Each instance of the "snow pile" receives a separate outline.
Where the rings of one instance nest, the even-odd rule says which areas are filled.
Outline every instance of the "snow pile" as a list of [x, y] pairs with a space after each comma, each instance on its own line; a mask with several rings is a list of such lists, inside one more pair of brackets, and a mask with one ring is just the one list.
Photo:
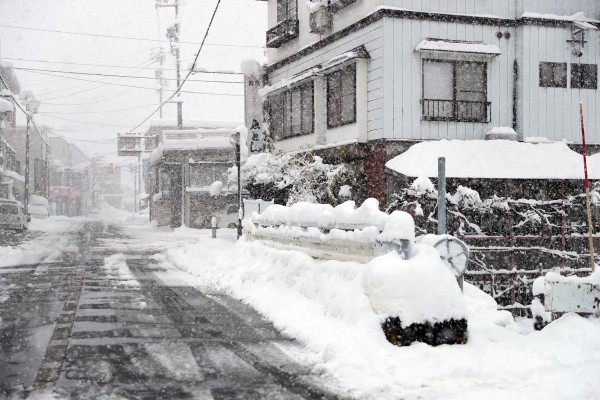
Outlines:
[[[396, 172], [409, 177], [418, 177], [425, 176], [431, 178], [437, 177], [438, 157], [446, 157], [446, 177], [451, 178], [525, 179], [583, 179], [582, 156], [571, 149], [564, 143], [535, 144], [504, 140], [440, 140], [422, 142], [412, 146], [406, 151], [386, 163], [386, 167]], [[589, 179], [600, 179], [600, 156], [589, 156]]]
[[[296, 203], [289, 207], [278, 205], [271, 206], [261, 214], [252, 215], [252, 223], [260, 225], [283, 225], [315, 227], [326, 229], [365, 226], [375, 226], [381, 231], [385, 230], [388, 221], [399, 219], [401, 214], [406, 214], [400, 212], [389, 215], [379, 210], [379, 203], [374, 197], [364, 201], [360, 207], [356, 208], [354, 201], [347, 201], [335, 207], [327, 204], [316, 204], [304, 202]], [[410, 230], [415, 227], [405, 219], [407, 226], [403, 230], [405, 238], [410, 238]]]
[[[194, 276], [189, 282], [200, 288], [221, 289], [254, 307], [279, 329], [301, 342], [312, 353], [315, 364], [312, 372], [331, 383], [344, 396], [360, 399], [436, 399], [453, 400], [540, 398], [552, 400], [587, 399], [596, 398], [600, 388], [595, 366], [600, 364], [600, 322], [569, 315], [554, 322], [540, 332], [534, 332], [521, 321], [517, 324], [508, 311], [497, 311], [495, 300], [467, 282], [464, 286], [464, 296], [469, 317], [469, 342], [463, 346], [440, 346], [435, 348], [419, 343], [403, 348], [394, 347], [387, 342], [380, 327], [382, 317], [388, 310], [378, 309], [386, 294], [373, 293], [372, 287], [380, 283], [387, 294], [393, 292], [396, 285], [403, 290], [414, 291], [399, 276], [410, 277], [412, 273], [405, 270], [408, 265], [392, 256], [382, 257], [367, 265], [349, 262], [316, 261], [302, 253], [273, 249], [255, 242], [211, 239], [209, 230], [197, 242], [178, 248], [170, 247], [164, 262], [172, 264]], [[445, 307], [449, 314], [461, 307], [441, 304], [441, 292], [449, 289], [446, 285], [438, 287], [436, 276], [426, 292], [435, 299], [428, 299], [424, 293], [413, 293], [419, 298], [418, 303], [427, 302], [427, 311], [436, 312]], [[426, 264], [435, 257], [425, 249], [417, 255], [424, 274], [434, 273], [435, 268]], [[368, 274], [371, 269], [376, 270], [379, 282]], [[386, 274], [394, 280], [387, 285]], [[410, 313], [417, 320], [419, 312]]]
[[430, 246], [420, 245], [415, 245], [412, 251], [412, 258], [404, 261], [395, 251], [375, 259], [367, 265], [364, 274], [363, 287], [366, 295], [369, 299], [374, 311], [383, 318], [390, 316], [399, 316], [403, 327], [416, 323], [437, 322], [452, 319], [461, 319], [466, 317], [466, 306], [460, 290], [454, 277], [440, 259], [438, 252]]

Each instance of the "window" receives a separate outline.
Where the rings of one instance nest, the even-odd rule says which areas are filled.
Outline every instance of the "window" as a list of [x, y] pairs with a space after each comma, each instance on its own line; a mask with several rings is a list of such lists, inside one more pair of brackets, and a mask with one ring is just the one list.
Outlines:
[[571, 88], [590, 89], [597, 89], [598, 75], [598, 66], [595, 64], [571, 64]]
[[438, 121], [483, 122], [489, 122], [491, 103], [487, 101], [487, 64], [483, 62], [451, 61], [423, 60], [423, 89], [422, 112], [423, 120]]
[[277, 22], [281, 22], [287, 20], [293, 20], [297, 19], [297, 0], [277, 0]]
[[550, 87], [567, 88], [567, 63], [561, 63], [541, 62], [539, 66], [539, 87]]
[[313, 81], [306, 83], [280, 94], [274, 95], [269, 98], [270, 108], [270, 128], [272, 137], [276, 140], [280, 140], [295, 136], [310, 134], [313, 132], [313, 127], [314, 123], [313, 118], [314, 114], [313, 103]]
[[170, 198], [170, 185], [171, 187], [170, 177], [169, 173], [165, 170], [161, 170], [160, 173], [160, 191], [162, 194], [161, 199], [164, 200], [169, 200]]
[[351, 65], [327, 75], [327, 124], [328, 128], [336, 127], [356, 122], [356, 64]]
[[225, 181], [228, 168], [232, 165], [229, 163], [206, 163], [191, 164], [190, 172], [190, 186], [197, 188], [209, 187], [216, 181]]

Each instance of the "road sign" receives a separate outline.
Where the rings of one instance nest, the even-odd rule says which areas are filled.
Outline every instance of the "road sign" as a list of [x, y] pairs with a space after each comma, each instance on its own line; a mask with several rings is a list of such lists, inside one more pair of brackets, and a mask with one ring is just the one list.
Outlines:
[[432, 246], [438, 250], [438, 251], [442, 260], [456, 278], [460, 278], [465, 272], [468, 266], [469, 254], [468, 248], [464, 242], [450, 235], [445, 235]]

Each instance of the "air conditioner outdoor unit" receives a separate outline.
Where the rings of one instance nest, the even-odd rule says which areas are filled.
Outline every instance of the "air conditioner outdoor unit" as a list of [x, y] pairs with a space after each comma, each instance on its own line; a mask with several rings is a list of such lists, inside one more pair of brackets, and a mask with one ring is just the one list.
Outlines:
[[330, 31], [332, 27], [332, 17], [331, 12], [328, 7], [324, 3], [315, 12], [310, 13], [310, 32], [317, 34], [322, 34], [326, 33]]

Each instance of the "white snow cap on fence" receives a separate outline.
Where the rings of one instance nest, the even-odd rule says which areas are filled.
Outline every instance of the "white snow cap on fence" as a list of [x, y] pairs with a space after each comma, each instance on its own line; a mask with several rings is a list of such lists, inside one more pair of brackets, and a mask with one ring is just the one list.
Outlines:
[[327, 204], [317, 204], [302, 202], [297, 203], [289, 207], [278, 205], [271, 206], [261, 214], [253, 214], [251, 222], [261, 225], [281, 225], [314, 227], [325, 229], [358, 229], [370, 226], [376, 227], [381, 233], [378, 238], [381, 241], [409, 240], [414, 242], [414, 223], [412, 217], [404, 212], [396, 211], [391, 214], [387, 214], [379, 210], [379, 203], [374, 197], [367, 200], [357, 209], [354, 201], [347, 201], [335, 207]]

